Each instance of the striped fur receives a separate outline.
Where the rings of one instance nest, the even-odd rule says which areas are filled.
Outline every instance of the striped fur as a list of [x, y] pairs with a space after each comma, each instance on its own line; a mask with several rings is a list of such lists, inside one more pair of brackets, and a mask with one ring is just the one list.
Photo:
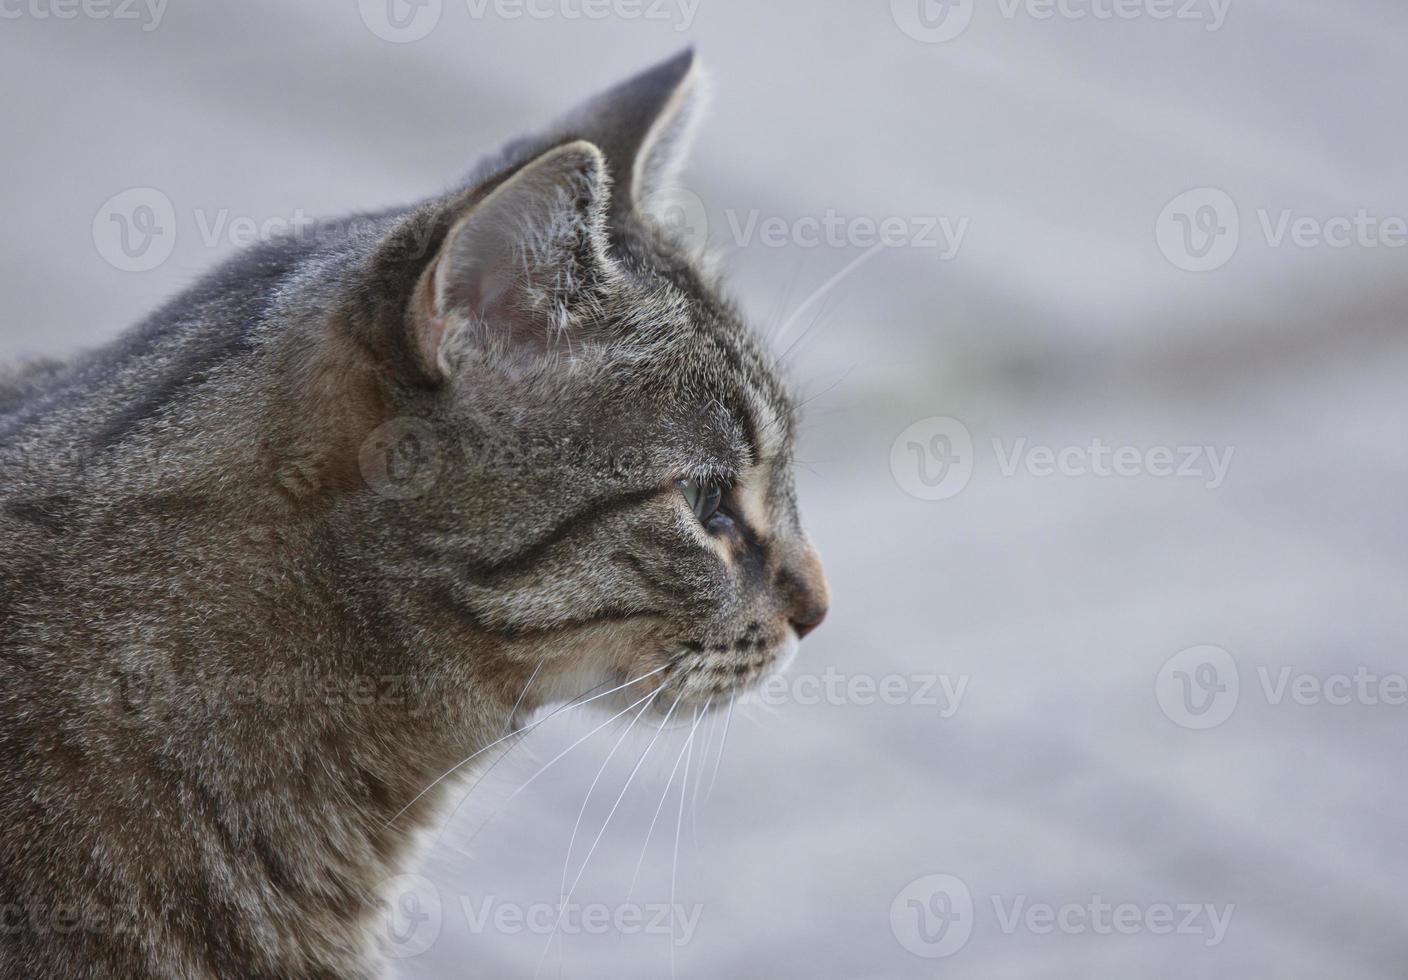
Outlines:
[[[761, 676], [825, 610], [826, 582], [799, 525], [790, 473], [793, 406], [768, 357], [718, 291], [642, 213], [639, 204], [678, 168], [698, 100], [697, 68], [685, 54], [597, 98], [543, 134], [519, 141], [478, 168], [459, 191], [404, 210], [331, 223], [320, 239], [268, 242], [234, 259], [105, 349], [0, 380], [0, 977], [365, 979], [382, 975], [372, 929], [381, 881], [400, 872], [448, 786], [417, 795], [448, 768], [499, 736], [520, 712], [655, 671], [617, 696], [628, 702], [663, 684], [651, 707], [719, 705]], [[685, 475], [726, 480], [736, 524], [722, 535], [703, 530], [674, 485]]]

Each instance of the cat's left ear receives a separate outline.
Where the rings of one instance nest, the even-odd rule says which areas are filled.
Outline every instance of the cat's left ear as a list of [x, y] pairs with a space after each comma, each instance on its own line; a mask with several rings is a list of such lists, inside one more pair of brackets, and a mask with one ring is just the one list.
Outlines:
[[686, 160], [694, 131], [707, 102], [707, 79], [693, 49], [688, 49], [598, 95], [570, 114], [562, 124], [562, 131], [572, 137], [588, 140], [603, 150], [613, 183], [612, 210], [633, 209], [645, 213], [651, 210], [651, 201], [672, 188]]

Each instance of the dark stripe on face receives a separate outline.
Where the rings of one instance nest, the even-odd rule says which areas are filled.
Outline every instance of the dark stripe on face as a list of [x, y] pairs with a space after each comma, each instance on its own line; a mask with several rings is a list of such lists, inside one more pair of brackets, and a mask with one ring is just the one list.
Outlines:
[[732, 527], [725, 533], [730, 536], [740, 575], [752, 584], [757, 585], [765, 581], [770, 552], [768, 544], [739, 514], [732, 512]]
[[560, 620], [541, 626], [494, 626], [487, 624], [471, 606], [453, 594], [450, 587], [444, 584], [438, 584], [430, 589], [430, 596], [436, 606], [460, 620], [478, 633], [489, 634], [507, 639], [532, 639], [550, 636], [564, 631], [626, 621], [638, 618], [652, 618], [661, 615], [653, 610], [630, 610], [622, 608], [608, 608], [590, 616]]
[[600, 520], [636, 508], [660, 495], [664, 491], [660, 487], [591, 501], [564, 519], [545, 534], [516, 552], [498, 559], [464, 559], [459, 564], [469, 577], [485, 583], [531, 570], [553, 547]]
[[644, 585], [660, 595], [659, 597], [676, 604], [687, 604], [696, 597], [696, 590], [687, 582], [667, 580], [650, 570], [640, 558], [627, 552], [619, 551], [611, 555], [612, 561], [617, 561], [629, 567]]

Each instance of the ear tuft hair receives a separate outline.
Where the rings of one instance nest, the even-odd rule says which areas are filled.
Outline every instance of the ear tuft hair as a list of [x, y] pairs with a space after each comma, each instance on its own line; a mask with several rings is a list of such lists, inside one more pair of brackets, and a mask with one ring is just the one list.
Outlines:
[[524, 165], [461, 215], [447, 233], [436, 257], [427, 267], [412, 302], [409, 318], [422, 365], [435, 377], [445, 378], [452, 368], [447, 359], [447, 342], [467, 330], [475, 342], [525, 353], [541, 353], [553, 347], [572, 327], [571, 309], [582, 297], [616, 274], [606, 251], [606, 216], [610, 195], [605, 159], [596, 145], [580, 140], [557, 146]]

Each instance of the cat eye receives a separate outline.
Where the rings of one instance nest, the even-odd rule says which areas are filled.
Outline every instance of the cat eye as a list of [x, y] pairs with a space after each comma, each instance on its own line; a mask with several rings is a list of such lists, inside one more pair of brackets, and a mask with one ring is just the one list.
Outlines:
[[722, 500], [723, 490], [719, 484], [711, 480], [698, 480], [687, 478], [677, 480], [677, 485], [685, 500], [701, 524], [706, 524], [718, 511]]

